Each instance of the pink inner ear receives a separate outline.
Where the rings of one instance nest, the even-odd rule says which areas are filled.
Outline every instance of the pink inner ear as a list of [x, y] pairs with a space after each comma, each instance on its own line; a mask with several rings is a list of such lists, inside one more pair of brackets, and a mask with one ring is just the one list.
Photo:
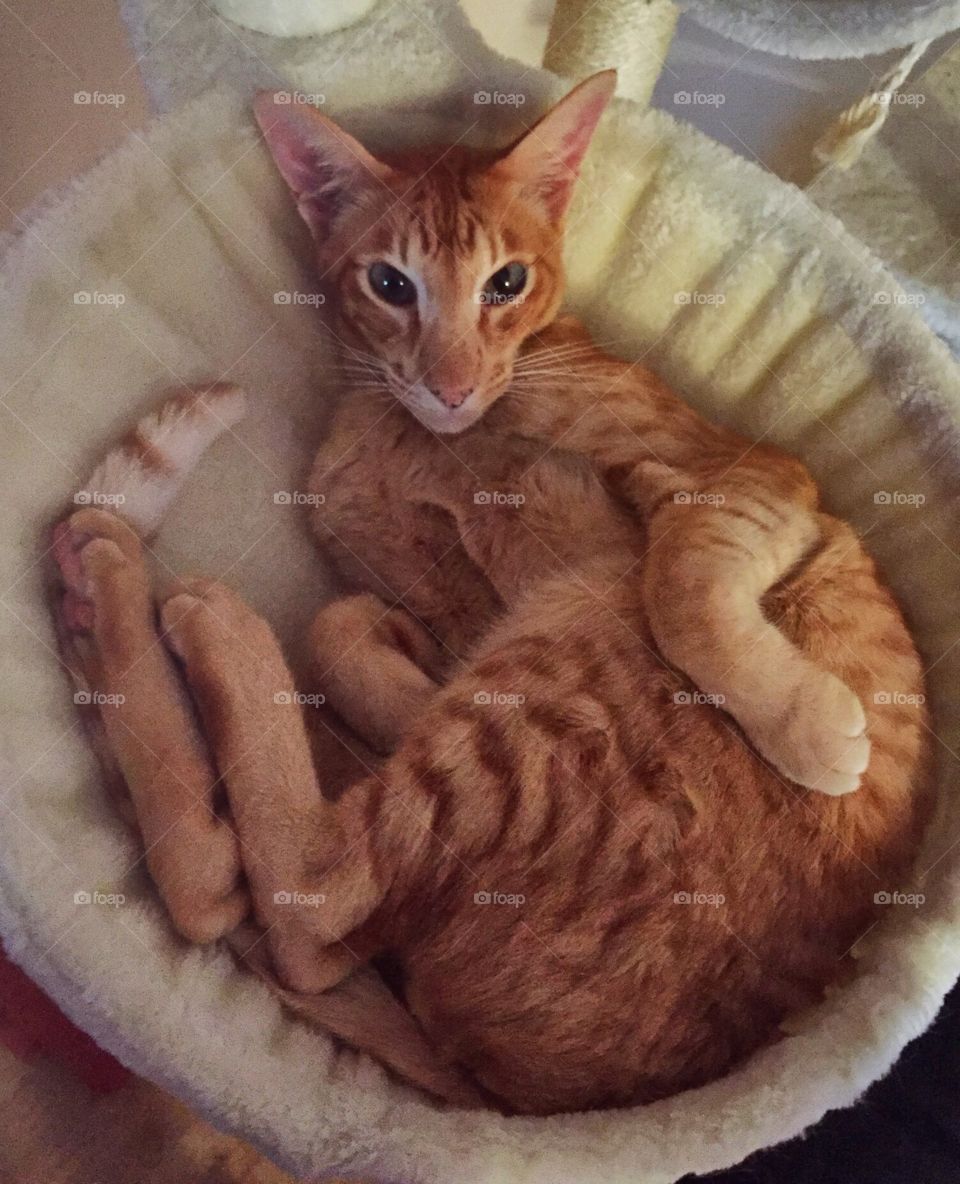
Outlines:
[[300, 214], [318, 241], [326, 237], [349, 192], [359, 187], [359, 181], [354, 175], [361, 169], [352, 157], [344, 161], [344, 149], [334, 128], [309, 111], [277, 107], [272, 94], [257, 96], [255, 113], [276, 166], [293, 194]]
[[570, 200], [584, 156], [589, 146], [599, 120], [614, 91], [616, 77], [614, 71], [604, 71], [580, 84], [543, 117], [514, 147], [498, 167], [502, 173], [520, 182], [543, 201], [551, 218], [558, 223], [562, 219]]
[[607, 95], [601, 95], [589, 102], [580, 112], [576, 123], [561, 141], [559, 156], [563, 164], [575, 173], [578, 171], [591, 141], [598, 122], [608, 102]]
[[588, 104], [579, 112], [577, 121], [561, 138], [555, 151], [551, 153], [550, 169], [542, 179], [539, 189], [553, 218], [560, 218], [567, 205], [585, 155], [589, 147], [597, 124], [607, 104], [607, 96], [599, 96]]
[[298, 197], [317, 188], [317, 181], [320, 170], [316, 152], [308, 147], [296, 137], [285, 132], [270, 141], [271, 151], [276, 165], [293, 192]]
[[276, 165], [295, 197], [300, 213], [318, 239], [329, 233], [332, 221], [343, 208], [378, 180], [382, 183], [391, 170], [372, 156], [355, 140], [330, 120], [312, 108], [301, 106], [277, 105], [274, 95], [262, 92], [255, 100], [254, 111]]
[[278, 109], [271, 95], [260, 95], [255, 102], [255, 113], [277, 168], [296, 197], [314, 191], [322, 181], [320, 175], [322, 168], [316, 144], [310, 141], [308, 122], [292, 112]]
[[328, 233], [332, 221], [341, 207], [346, 184], [337, 184], [338, 176], [336, 165], [317, 145], [310, 143], [295, 130], [279, 124], [274, 130], [265, 132], [273, 159], [296, 199], [299, 213], [318, 239]]

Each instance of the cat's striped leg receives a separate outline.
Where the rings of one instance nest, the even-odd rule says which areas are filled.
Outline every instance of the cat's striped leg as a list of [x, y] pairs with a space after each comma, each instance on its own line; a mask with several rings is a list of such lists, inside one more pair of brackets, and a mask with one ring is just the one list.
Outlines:
[[390, 754], [439, 689], [445, 659], [440, 644], [421, 623], [402, 608], [390, 607], [371, 592], [334, 600], [318, 612], [309, 638], [315, 681], [339, 716], [377, 753]]
[[294, 991], [324, 991], [375, 952], [353, 933], [366, 922], [385, 894], [384, 877], [390, 878], [389, 859], [379, 847], [382, 829], [372, 804], [383, 790], [375, 777], [352, 787], [335, 804], [322, 797], [294, 682], [270, 627], [234, 594], [218, 584], [194, 580], [166, 602], [161, 613], [165, 635], [181, 660], [224, 781], [258, 922], [264, 928], [279, 976]]
[[542, 439], [589, 458], [619, 496], [648, 520], [649, 550], [644, 559], [644, 610], [663, 656], [727, 708], [757, 748], [780, 772], [801, 785], [835, 794], [854, 791], [870, 757], [865, 715], [857, 696], [830, 672], [810, 660], [763, 616], [761, 600], [821, 539], [816, 485], [801, 463], [773, 446], [748, 441], [704, 420], [653, 373], [597, 355], [587, 381], [573, 372], [553, 399], [505, 399], [500, 426]]
[[730, 493], [721, 503], [669, 504], [656, 515], [651, 526], [652, 543], [643, 569], [645, 607], [652, 632], [664, 657], [683, 671], [737, 720], [757, 750], [789, 779], [833, 795], [855, 791], [870, 757], [864, 709], [857, 695], [827, 669], [811, 660], [762, 612], [764, 595], [822, 540], [818, 516], [789, 503], [764, 502]]
[[176, 671], [157, 634], [153, 601], [140, 543], [134, 531], [113, 513], [85, 508], [56, 527], [54, 550], [65, 588], [57, 603], [58, 628], [86, 711], [99, 711], [96, 734], [107, 750], [108, 765], [125, 780], [144, 845], [146, 862], [178, 930], [192, 941], [210, 941], [222, 936], [242, 920], [250, 904], [242, 884], [238, 846], [228, 820], [216, 809], [218, 779]]

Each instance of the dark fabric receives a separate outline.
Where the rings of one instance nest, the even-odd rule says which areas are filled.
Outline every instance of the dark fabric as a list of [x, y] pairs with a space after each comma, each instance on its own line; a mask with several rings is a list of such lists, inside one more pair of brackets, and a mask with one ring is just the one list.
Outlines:
[[703, 1176], [687, 1175], [679, 1184], [960, 1184], [960, 985], [953, 990], [933, 1027], [909, 1046], [889, 1075], [871, 1088], [857, 1107], [829, 1114], [802, 1138], [750, 1157], [736, 1168]]
[[76, 1027], [24, 972], [7, 958], [0, 944], [0, 1042], [22, 1060], [28, 1062], [38, 1055], [52, 1059], [66, 1066], [94, 1092], [106, 1094], [118, 1089], [130, 1078], [130, 1073], [86, 1034]]

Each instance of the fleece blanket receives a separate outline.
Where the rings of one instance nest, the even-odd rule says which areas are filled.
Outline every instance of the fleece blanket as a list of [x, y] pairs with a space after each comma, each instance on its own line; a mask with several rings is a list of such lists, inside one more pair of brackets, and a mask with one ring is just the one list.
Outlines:
[[[44, 597], [44, 531], [105, 447], [173, 382], [225, 375], [250, 391], [253, 414], [217, 447], [183, 492], [156, 546], [157, 567], [208, 572], [235, 584], [289, 641], [299, 635], [327, 588], [296, 506], [332, 380], [307, 273], [305, 238], [253, 128], [245, 102], [213, 93], [166, 118], [36, 210], [29, 231], [4, 245], [0, 277], [0, 359], [3, 430], [0, 637], [6, 676], [0, 683], [0, 932], [8, 951], [74, 1019], [127, 1065], [176, 1093], [220, 1128], [242, 1134], [302, 1179], [355, 1175], [378, 1184], [659, 1184], [729, 1165], [852, 1102], [932, 1020], [960, 969], [960, 819], [956, 781], [960, 655], [957, 605], [960, 374], [876, 260], [803, 196], [665, 116], [620, 100], [605, 119], [580, 188], [570, 243], [570, 305], [624, 356], [653, 362], [701, 408], [755, 436], [767, 435], [803, 455], [823, 484], [831, 509], [856, 522], [906, 607], [928, 662], [940, 758], [941, 802], [916, 877], [858, 947], [859, 975], [791, 1027], [791, 1035], [711, 1086], [640, 1109], [537, 1120], [441, 1110], [290, 1017], [220, 949], [190, 949], [173, 936], [143, 872], [138, 850], [107, 804], [56, 655]], [[405, 0], [418, 17], [401, 30], [410, 49], [387, 80], [360, 41], [348, 72], [328, 74], [327, 108], [374, 147], [431, 138], [507, 139], [516, 129], [521, 107], [475, 102], [476, 91], [526, 95], [525, 119], [562, 91], [559, 80], [494, 59], [467, 71], [435, 34], [447, 5]]]
[[346, 26], [366, 15], [378, 0], [336, 0], [320, 5], [314, 0], [211, 0], [212, 8], [227, 21], [282, 37], [322, 35]]
[[960, 27], [960, 2], [956, 0], [811, 0], [807, 3], [790, 0], [680, 0], [681, 6], [708, 27], [749, 47], [797, 58], [857, 58], [911, 45], [919, 41], [935, 38]]
[[[256, 87], [295, 87], [321, 101], [321, 97], [339, 95], [345, 103], [403, 105], [425, 91], [423, 71], [430, 71], [430, 89], [439, 94], [458, 78], [471, 77], [477, 84], [506, 79], [478, 32], [466, 22], [457, 0], [378, 0], [366, 18], [320, 37], [279, 37], [235, 23], [207, 4], [193, 0], [120, 0], [120, 9], [131, 39], [152, 109], [163, 113], [215, 86], [244, 94]], [[356, 15], [356, 0], [323, 0], [325, 6], [344, 18]], [[616, 0], [621, 6], [634, 8], [638, 0]], [[364, 73], [358, 78], [357, 67], [362, 63]], [[524, 77], [522, 90], [532, 81]]]
[[817, 203], [834, 214], [897, 272], [925, 321], [960, 355], [960, 247], [957, 243], [958, 212], [955, 193], [960, 153], [960, 40], [944, 52], [924, 74], [907, 82], [892, 104], [890, 115], [879, 135], [868, 144], [861, 159], [849, 170], [826, 169], [806, 189]]

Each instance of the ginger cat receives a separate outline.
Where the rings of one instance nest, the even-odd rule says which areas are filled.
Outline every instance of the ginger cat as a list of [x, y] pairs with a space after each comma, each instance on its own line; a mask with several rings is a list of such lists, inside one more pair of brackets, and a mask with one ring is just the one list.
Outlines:
[[[186, 392], [144, 422], [92, 477], [90, 491], [125, 494], [124, 516], [84, 509], [59, 526], [55, 543], [65, 589], [57, 614], [75, 676], [120, 701], [102, 705], [96, 724], [130, 794], [152, 874], [178, 928], [193, 941], [232, 937], [291, 1004], [440, 1096], [529, 1115], [649, 1101], [711, 1080], [775, 1037], [785, 1016], [816, 1001], [843, 970], [850, 946], [877, 920], [876, 893], [905, 885], [929, 805], [921, 666], [902, 617], [851, 529], [818, 510], [816, 487], [798, 460], [705, 422], [649, 371], [603, 353], [575, 320], [557, 317], [563, 290], [562, 229], [578, 168], [614, 84], [608, 72], [582, 83], [511, 148], [497, 155], [455, 147], [379, 160], [319, 112], [259, 98], [256, 112], [275, 160], [315, 238], [317, 261], [343, 351], [343, 404], [313, 469], [314, 525], [349, 594], [322, 609], [308, 639], [319, 691], [383, 762], [366, 759], [353, 786], [331, 801], [326, 759], [314, 766], [302, 713], [274, 699], [294, 685], [270, 628], [225, 587], [196, 580], [179, 585], [156, 609], [139, 546], [205, 444], [243, 409], [234, 387]], [[405, 1011], [388, 992], [353, 972], [385, 958]]]

